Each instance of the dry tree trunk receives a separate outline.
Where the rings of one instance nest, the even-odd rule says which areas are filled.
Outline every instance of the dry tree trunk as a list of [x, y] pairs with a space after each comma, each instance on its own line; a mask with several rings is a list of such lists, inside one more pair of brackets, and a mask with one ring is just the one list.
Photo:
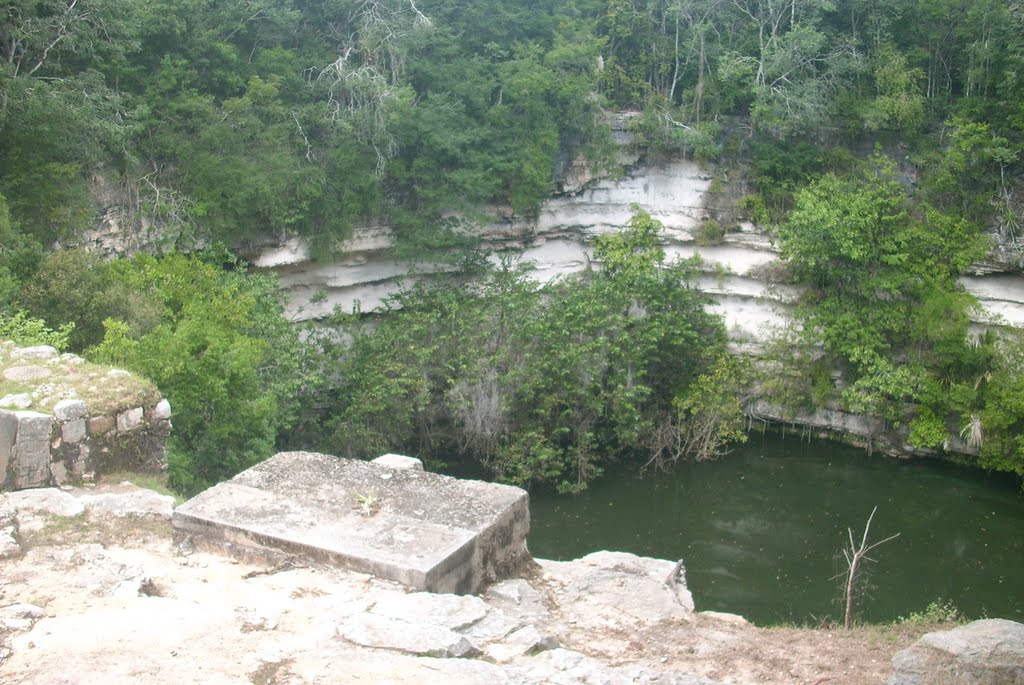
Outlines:
[[849, 549], [844, 548], [843, 552], [848, 565], [845, 593], [845, 605], [844, 628], [848, 630], [851, 626], [852, 619], [853, 599], [857, 579], [860, 573], [862, 561], [876, 561], [866, 555], [875, 548], [900, 536], [899, 532], [878, 542], [868, 545], [868, 538], [872, 521], [877, 509], [877, 505], [872, 511], [865, 526], [864, 532], [859, 547], [855, 542], [852, 529], [848, 528]]

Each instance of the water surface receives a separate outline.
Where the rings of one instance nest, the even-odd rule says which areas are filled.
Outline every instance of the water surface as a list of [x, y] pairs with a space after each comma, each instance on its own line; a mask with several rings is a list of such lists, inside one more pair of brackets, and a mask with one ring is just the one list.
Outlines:
[[679, 464], [671, 473], [637, 475], [636, 465], [612, 467], [580, 496], [531, 491], [530, 552], [540, 558], [571, 559], [603, 548], [668, 559], [684, 558], [689, 585], [698, 609], [736, 612], [759, 624], [840, 618], [841, 580], [835, 577], [846, 569], [841, 550], [851, 526], [858, 541], [873, 506], [879, 507], [870, 534], [874, 541], [900, 532], [899, 538], [876, 549], [868, 569], [866, 594], [859, 599], [859, 618], [882, 622], [919, 611], [935, 600], [951, 602], [968, 617], [998, 617], [1024, 620], [1024, 499], [1015, 480], [932, 460], [907, 461], [868, 455], [862, 450], [830, 442], [755, 435], [748, 444], [716, 462]]

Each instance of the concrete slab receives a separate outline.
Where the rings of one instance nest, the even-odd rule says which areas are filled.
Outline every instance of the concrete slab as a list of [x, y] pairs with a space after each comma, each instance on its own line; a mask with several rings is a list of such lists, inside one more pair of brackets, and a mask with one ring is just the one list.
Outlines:
[[410, 468], [397, 469], [378, 464], [306, 452], [282, 453], [193, 498], [176, 509], [172, 518], [176, 539], [241, 557], [275, 561], [291, 556], [350, 569], [401, 582], [411, 588], [436, 592], [466, 594], [478, 592], [489, 582], [508, 576], [529, 558], [525, 542], [529, 527], [528, 493], [518, 488], [476, 481], [462, 480]]

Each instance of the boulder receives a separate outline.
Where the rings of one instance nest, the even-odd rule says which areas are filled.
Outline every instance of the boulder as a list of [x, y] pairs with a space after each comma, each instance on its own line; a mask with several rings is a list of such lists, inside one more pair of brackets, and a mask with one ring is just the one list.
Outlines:
[[481, 652], [463, 636], [445, 627], [430, 623], [417, 623], [371, 614], [362, 614], [350, 617], [338, 626], [338, 636], [352, 643], [365, 647], [400, 652], [413, 655], [448, 658], [473, 658]]
[[13, 394], [0, 398], [0, 408], [18, 410], [27, 409], [32, 406], [32, 399], [28, 393]]
[[88, 408], [85, 401], [76, 399], [66, 399], [58, 402], [54, 405], [53, 412], [58, 421], [65, 422], [72, 421], [78, 419], [84, 419], [88, 414]]
[[1000, 619], [979, 620], [951, 630], [928, 633], [911, 647], [896, 654], [893, 659], [894, 673], [886, 685], [1024, 685], [1024, 624]]
[[170, 404], [167, 399], [161, 399], [151, 411], [150, 418], [161, 420], [167, 420], [171, 418], [172, 413]]
[[11, 351], [11, 359], [51, 359], [57, 357], [57, 352], [55, 348], [51, 346], [40, 345], [31, 347], [17, 348]]
[[3, 372], [4, 379], [14, 382], [26, 382], [37, 381], [48, 377], [52, 375], [52, 371], [42, 366], [32, 365], [26, 365], [24, 366], [14, 366], [7, 369]]
[[547, 579], [560, 588], [562, 612], [579, 626], [594, 629], [617, 625], [643, 626], [674, 619], [689, 620], [694, 610], [692, 595], [687, 589], [681, 563], [636, 556], [628, 553], [601, 551], [570, 562], [538, 561]]

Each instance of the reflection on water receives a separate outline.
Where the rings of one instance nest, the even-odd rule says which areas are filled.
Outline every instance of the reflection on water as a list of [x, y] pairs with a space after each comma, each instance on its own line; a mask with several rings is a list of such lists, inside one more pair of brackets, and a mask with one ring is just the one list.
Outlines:
[[867, 456], [863, 451], [828, 442], [809, 443], [769, 436], [741, 448], [718, 462], [679, 465], [672, 473], [638, 477], [635, 466], [608, 468], [606, 475], [578, 497], [532, 491], [530, 550], [538, 558], [569, 559], [600, 549], [621, 550], [654, 557], [685, 560], [688, 581], [699, 609], [737, 612], [758, 623], [838, 618], [840, 582], [836, 577], [846, 569], [841, 551], [849, 526], [858, 537], [873, 506], [879, 507], [871, 533], [875, 541], [899, 532], [901, 537], [875, 550], [860, 608], [865, 619], [884, 622], [920, 610], [935, 600], [950, 601], [969, 617], [989, 616], [1024, 620], [1024, 502], [1016, 481], [934, 461], [907, 461]]

